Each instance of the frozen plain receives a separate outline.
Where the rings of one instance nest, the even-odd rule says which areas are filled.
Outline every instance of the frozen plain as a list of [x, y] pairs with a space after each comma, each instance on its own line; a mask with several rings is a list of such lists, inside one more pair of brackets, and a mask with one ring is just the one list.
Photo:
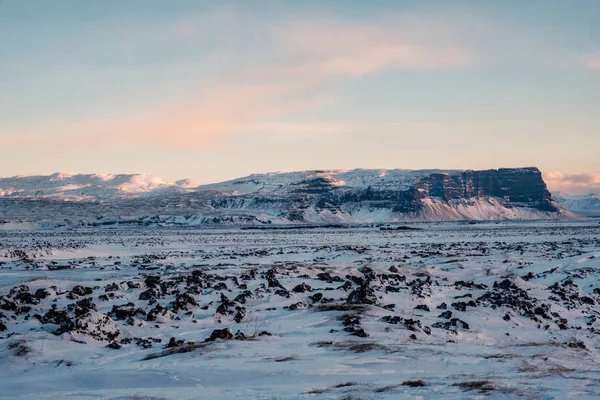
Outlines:
[[[566, 222], [454, 223], [426, 223], [409, 225], [415, 230], [382, 230], [378, 227], [252, 230], [148, 229], [0, 230], [0, 327], [0, 399], [225, 399], [241, 397], [263, 399], [531, 398], [535, 399], [600, 398], [600, 226], [596, 218]], [[224, 339], [209, 340], [216, 329]]]

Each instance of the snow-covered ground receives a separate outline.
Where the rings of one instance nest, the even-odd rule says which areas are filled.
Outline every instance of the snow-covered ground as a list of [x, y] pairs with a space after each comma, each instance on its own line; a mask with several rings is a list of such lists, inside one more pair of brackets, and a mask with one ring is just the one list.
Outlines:
[[596, 219], [562, 222], [442, 223], [413, 224], [410, 229], [367, 227], [318, 229], [222, 230], [139, 228], [115, 229], [38, 230], [15, 225], [0, 230], [0, 339], [0, 399], [227, 399], [232, 398], [297, 399], [498, 398], [596, 398], [600, 397], [600, 227]]

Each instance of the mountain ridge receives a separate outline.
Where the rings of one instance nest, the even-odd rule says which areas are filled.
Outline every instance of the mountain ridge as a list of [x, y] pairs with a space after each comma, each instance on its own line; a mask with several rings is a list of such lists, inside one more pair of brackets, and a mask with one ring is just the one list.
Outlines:
[[[354, 169], [306, 170], [283, 172], [258, 173], [220, 182], [204, 184], [197, 184], [186, 178], [173, 181], [165, 180], [157, 176], [144, 174], [95, 174], [63, 173], [59, 172], [48, 175], [22, 175], [0, 178], [0, 197], [53, 197], [74, 200], [92, 199], [95, 193], [81, 189], [93, 188], [97, 189], [96, 198], [100, 199], [112, 196], [133, 197], [140, 195], [157, 194], [161, 196], [166, 189], [186, 191], [215, 191], [232, 192], [236, 190], [228, 190], [227, 185], [236, 184], [246, 181], [268, 178], [275, 179], [287, 178], [288, 183], [294, 177], [305, 179], [313, 177], [336, 175], [355, 176], [348, 186], [359, 186], [370, 185], [374, 184], [373, 174], [385, 180], [394, 175], [402, 177], [404, 182], [409, 183], [419, 177], [436, 173], [445, 174], [454, 174], [476, 170], [446, 169], [371, 169], [358, 168]], [[538, 169], [535, 167], [523, 167], [519, 168], [501, 168], [498, 170], [517, 170]], [[356, 185], [356, 179], [362, 177], [363, 183]], [[238, 194], [249, 194], [249, 190]], [[239, 193], [240, 185], [235, 188]]]
[[552, 195], [556, 202], [568, 209], [579, 214], [587, 216], [600, 216], [600, 194], [595, 193], [591, 193], [583, 195], [571, 195], [559, 192], [554, 192]]
[[0, 211], [5, 215], [17, 217], [20, 210], [36, 209], [38, 218], [43, 218], [45, 210], [53, 210], [52, 217], [63, 216], [69, 219], [83, 220], [111, 218], [121, 220], [125, 217], [170, 225], [236, 224], [337, 223], [481, 220], [560, 218], [569, 218], [578, 216], [553, 200], [539, 170], [535, 167], [480, 170], [449, 170], [431, 169], [423, 170], [381, 169], [317, 170], [256, 174], [217, 183], [197, 186], [188, 180], [168, 181], [146, 175], [55, 174], [47, 176], [0, 178]]

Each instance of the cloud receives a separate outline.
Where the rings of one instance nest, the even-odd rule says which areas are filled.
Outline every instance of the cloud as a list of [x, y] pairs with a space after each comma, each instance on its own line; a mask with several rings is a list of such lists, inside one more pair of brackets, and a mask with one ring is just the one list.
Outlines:
[[417, 33], [427, 26], [433, 28], [432, 23], [425, 21], [416, 22], [399, 18], [391, 23], [387, 20], [370, 23], [360, 23], [327, 19], [299, 21], [283, 28], [276, 29], [276, 39], [291, 58], [299, 60], [290, 70], [295, 73], [325, 79], [334, 76], [358, 77], [391, 69], [419, 69], [464, 68], [470, 66], [473, 62], [472, 56], [465, 50], [450, 41], [451, 30], [439, 29], [436, 40], [426, 39]]
[[590, 69], [596, 70], [600, 70], [600, 53], [596, 52], [597, 53], [590, 53], [584, 54], [581, 58], [581, 62], [584, 67]]
[[312, 106], [318, 99], [301, 97], [299, 83], [265, 83], [263, 84], [229, 84], [215, 85], [200, 98], [183, 100], [177, 104], [128, 115], [120, 118], [110, 118], [88, 119], [84, 121], [65, 121], [53, 127], [21, 131], [16, 135], [8, 131], [0, 132], [0, 144], [7, 146], [44, 146], [52, 144], [59, 144], [73, 148], [88, 147], [109, 147], [113, 146], [141, 148], [146, 147], [166, 146], [175, 148], [192, 147], [213, 147], [222, 135], [238, 133], [254, 128], [259, 121], [268, 120]]
[[453, 32], [459, 28], [451, 21], [436, 19], [427, 20], [398, 16], [362, 22], [332, 18], [300, 19], [269, 23], [228, 10], [221, 10], [196, 18], [184, 18], [168, 29], [169, 34], [156, 45], [161, 48], [167, 46], [166, 40], [201, 55], [204, 64], [226, 65], [227, 73], [215, 75], [211, 86], [190, 82], [191, 87], [198, 86], [197, 95], [123, 116], [106, 115], [100, 118], [75, 119], [25, 132], [8, 131], [0, 136], [0, 143], [20, 143], [39, 146], [51, 143], [74, 147], [87, 146], [122, 146], [131, 147], [156, 146], [204, 148], [216, 145], [227, 135], [258, 132], [267, 127], [272, 133], [274, 125], [282, 127], [281, 136], [288, 135], [292, 138], [315, 136], [315, 132], [332, 130], [331, 123], [304, 122], [294, 127], [284, 119], [332, 101], [320, 92], [324, 84], [333, 79], [355, 79], [390, 70], [428, 70], [466, 68], [474, 64], [473, 56], [463, 47]]
[[570, 175], [559, 172], [549, 172], [544, 174], [544, 178], [548, 187], [552, 191], [558, 191], [570, 194], [577, 194], [600, 193], [600, 173], [595, 173], [591, 172], [587, 173], [575, 174]]

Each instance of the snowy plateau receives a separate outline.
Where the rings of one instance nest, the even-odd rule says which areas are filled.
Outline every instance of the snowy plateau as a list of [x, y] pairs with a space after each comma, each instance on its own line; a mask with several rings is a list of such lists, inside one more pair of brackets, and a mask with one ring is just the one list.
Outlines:
[[189, 181], [168, 182], [141, 175], [57, 175], [0, 179], [0, 400], [59, 399], [85, 400], [290, 399], [591, 399], [600, 398], [600, 226], [598, 218], [580, 216], [554, 200], [535, 167], [481, 171], [420, 171], [384, 170], [318, 171], [254, 175], [219, 184], [200, 186]]
[[188, 180], [170, 182], [144, 175], [83, 175], [61, 174], [0, 179], [0, 217], [4, 223], [35, 224], [40, 227], [118, 225], [192, 226], [318, 224], [353, 224], [381, 222], [455, 221], [466, 220], [524, 220], [570, 218], [580, 216], [553, 199], [536, 167], [475, 171], [437, 170], [344, 170], [257, 174], [225, 182], [199, 186]]

